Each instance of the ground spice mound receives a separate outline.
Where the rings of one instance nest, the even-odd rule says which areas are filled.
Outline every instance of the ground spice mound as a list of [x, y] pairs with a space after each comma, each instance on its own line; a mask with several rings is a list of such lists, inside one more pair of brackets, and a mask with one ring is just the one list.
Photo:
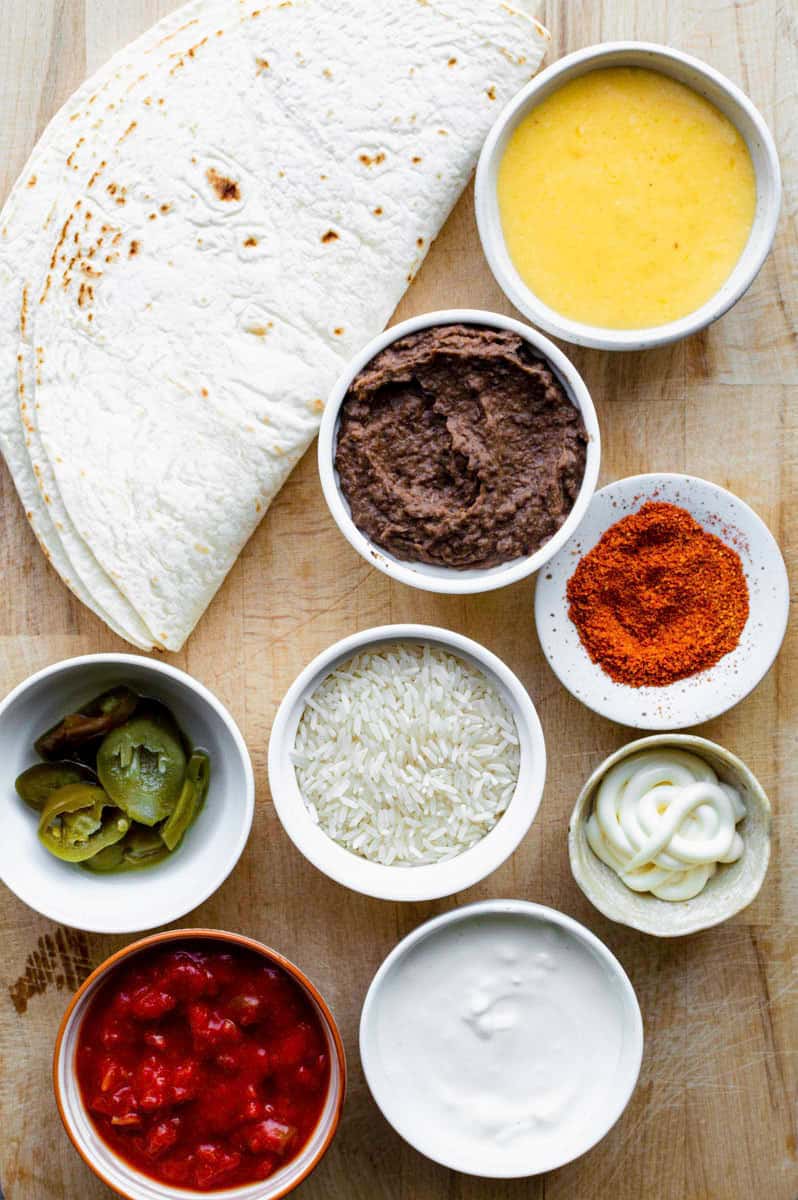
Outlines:
[[589, 655], [615, 681], [632, 686], [664, 686], [712, 666], [736, 647], [749, 614], [748, 589], [739, 555], [716, 536], [706, 531], [688, 512], [674, 504], [651, 501], [612, 526], [581, 561], [567, 585], [569, 614]]

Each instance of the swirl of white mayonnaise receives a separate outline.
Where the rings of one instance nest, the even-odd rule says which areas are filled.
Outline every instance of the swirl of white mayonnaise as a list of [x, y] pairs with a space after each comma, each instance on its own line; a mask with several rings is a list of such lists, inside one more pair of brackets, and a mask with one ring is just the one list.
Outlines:
[[595, 855], [616, 872], [627, 887], [638, 892], [649, 892], [661, 899], [670, 901], [687, 900], [699, 894], [720, 863], [733, 863], [743, 855], [743, 842], [735, 827], [747, 812], [739, 791], [720, 780], [707, 762], [693, 754], [673, 748], [638, 753], [620, 762], [603, 778], [586, 829], [587, 839]]

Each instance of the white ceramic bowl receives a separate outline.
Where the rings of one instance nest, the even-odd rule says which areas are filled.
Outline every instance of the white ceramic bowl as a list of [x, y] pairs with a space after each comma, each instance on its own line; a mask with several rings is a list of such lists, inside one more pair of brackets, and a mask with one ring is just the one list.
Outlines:
[[[597, 418], [591, 397], [578, 371], [554, 344], [541, 334], [514, 319], [486, 311], [466, 309], [437, 311], [412, 318], [388, 329], [374, 339], [352, 359], [334, 386], [324, 411], [318, 438], [318, 465], [323, 492], [332, 516], [347, 541], [367, 562], [395, 580], [421, 590], [444, 594], [475, 594], [503, 587], [531, 575], [547, 562], [568, 539], [580, 522], [597, 483], [600, 460], [600, 438]], [[476, 325], [515, 333], [526, 340], [535, 354], [546, 361], [559, 380], [572, 403], [581, 412], [588, 437], [585, 473], [575, 504], [561, 528], [534, 554], [489, 568], [461, 569], [401, 560], [374, 543], [359, 530], [352, 519], [349, 506], [341, 490], [335, 460], [341, 406], [354, 378], [384, 348], [400, 338], [423, 329], [446, 324]]]
[[[629, 477], [610, 484], [595, 493], [579, 531], [538, 577], [535, 600], [535, 617], [540, 644], [556, 676], [577, 699], [604, 717], [628, 726], [650, 730], [676, 730], [712, 719], [741, 701], [764, 677], [778, 653], [786, 628], [789, 611], [789, 585], [785, 565], [776, 541], [763, 522], [746, 503], [719, 486], [696, 477], [674, 474], [652, 474]], [[593, 548], [610, 526], [640, 508], [648, 498], [673, 503], [686, 509], [702, 526], [735, 549], [741, 559], [749, 590], [750, 614], [737, 647], [713, 667], [664, 687], [633, 687], [613, 681], [598, 664], [591, 661], [568, 614], [567, 584], [581, 557]]]
[[[301, 970], [277, 952], [258, 942], [238, 934], [208, 929], [185, 929], [155, 934], [127, 946], [103, 962], [84, 982], [73, 997], [62, 1020], [55, 1044], [53, 1063], [53, 1082], [57, 1106], [67, 1134], [83, 1160], [103, 1182], [126, 1200], [195, 1200], [199, 1194], [211, 1200], [279, 1200], [300, 1185], [323, 1157], [337, 1129], [344, 1100], [346, 1084], [346, 1065], [342, 1041], [333, 1016], [318, 990]], [[200, 1192], [170, 1185], [142, 1174], [115, 1154], [98, 1133], [84, 1106], [76, 1076], [75, 1061], [81, 1024], [96, 991], [119, 965], [138, 953], [152, 948], [189, 940], [202, 940], [249, 949], [285, 970], [303, 989], [315, 1008], [326, 1037], [330, 1062], [330, 1083], [324, 1107], [315, 1130], [298, 1156], [267, 1179], [239, 1187]]]
[[[686, 734], [660, 734], [630, 742], [613, 753], [592, 773], [580, 793], [570, 819], [568, 840], [571, 869], [578, 886], [592, 903], [610, 919], [646, 933], [662, 937], [682, 936], [717, 925], [747, 907], [760, 891], [766, 875], [770, 854], [771, 809], [768, 799], [759, 781], [742, 761], [723, 747], [706, 739]], [[637, 893], [626, 887], [619, 877], [593, 853], [586, 836], [586, 824], [593, 810], [594, 798], [602, 779], [613, 766], [633, 754], [666, 746], [694, 753], [708, 762], [721, 780], [739, 789], [746, 806], [746, 815], [737, 828], [745, 847], [743, 856], [735, 863], [721, 864], [699, 895], [688, 901], [668, 902], [649, 894]]]
[[[135, 655], [99, 654], [65, 660], [40, 671], [18, 685], [0, 705], [0, 786], [4, 791], [4, 835], [0, 843], [0, 878], [23, 902], [50, 919], [86, 931], [120, 934], [143, 930], [174, 921], [207, 899], [225, 880], [238, 861], [248, 838], [254, 811], [254, 780], [248, 751], [234, 720], [216, 697], [201, 684], [174, 667]], [[211, 780], [205, 804], [177, 851], [159, 864], [137, 871], [100, 875], [58, 860], [41, 845], [37, 836], [37, 817], [16, 794], [13, 783], [20, 772], [39, 760], [33, 746], [35, 738], [67, 714], [105, 690], [121, 683], [167, 704], [190, 743], [208, 751], [211, 761]]]
[[[544, 738], [537, 712], [524, 686], [500, 659], [475, 642], [450, 631], [422, 625], [390, 625], [367, 630], [335, 643], [310, 663], [290, 687], [281, 704], [272, 729], [268, 758], [269, 782], [275, 809], [288, 835], [305, 857], [326, 875], [353, 890], [381, 899], [413, 901], [429, 900], [463, 891], [499, 867], [519, 845], [536, 815], [545, 783], [546, 757]], [[388, 866], [367, 860], [334, 842], [311, 817], [301, 794], [291, 759], [297, 728], [308, 698], [332, 670], [365, 648], [373, 649], [399, 641], [430, 644], [451, 652], [482, 670], [508, 705], [515, 719], [520, 739], [520, 767], [517, 785], [509, 806], [492, 830], [478, 843], [447, 862], [414, 866]]]
[[[638, 350], [666, 344], [691, 335], [721, 317], [745, 293], [759, 271], [771, 247], [778, 221], [781, 193], [780, 167], [773, 138], [759, 111], [736, 85], [705, 63], [668, 46], [634, 42], [613, 42], [584, 48], [557, 61], [524, 87], [504, 108], [485, 141], [477, 169], [475, 191], [476, 216], [483, 249], [496, 280], [511, 302], [532, 322], [554, 336], [575, 344], [609, 350]], [[668, 75], [708, 99], [736, 126], [748, 146], [756, 173], [757, 199], [754, 221], [749, 239], [733, 271], [717, 293], [698, 309], [684, 317], [662, 325], [638, 329], [609, 329], [571, 320], [544, 304], [521, 278], [510, 257], [502, 233], [496, 186], [498, 169], [511, 135], [529, 111], [568, 81], [595, 69], [620, 66], [644, 67]]]
[[[365, 1076], [376, 1103], [395, 1130], [419, 1152], [453, 1170], [491, 1178], [524, 1177], [556, 1169], [589, 1150], [618, 1121], [634, 1090], [642, 1061], [643, 1029], [639, 1006], [631, 984], [619, 961], [597, 937], [570, 917], [551, 908], [519, 900], [491, 900], [451, 910], [420, 926], [397, 945], [378, 969], [363, 1004], [360, 1026], [360, 1050]], [[409, 972], [419, 988], [418, 1005], [430, 1004], [430, 982], [421, 957], [431, 943], [440, 954], [448, 940], [468, 946], [469, 927], [478, 922], [495, 923], [494, 940], [500, 946], [509, 920], [523, 922], [531, 932], [542, 930], [547, 942], [558, 945], [564, 967], [583, 956], [590, 965], [592, 987], [600, 987], [603, 1011], [610, 1014], [618, 1044], [616, 1061], [605, 1070], [584, 1073], [581, 1091], [568, 1111], [570, 1129], [545, 1131], [545, 1116], [540, 1136], [520, 1154], [510, 1139], [503, 1149], [498, 1137], [489, 1153], [479, 1145], [449, 1138], [452, 1103], [437, 1111], [428, 1103], [413, 1103], [407, 1080], [395, 1079], [391, 1066], [394, 1047], [404, 1057], [410, 1049], [393, 1017], [389, 1000], [392, 984]], [[451, 1000], [453, 1011], [449, 1012], [447, 999], [439, 998], [426, 1023], [430, 1033], [437, 1018], [431, 1014], [441, 1012], [435, 1051], [429, 1063], [434, 1079], [426, 1080], [422, 1066], [410, 1086], [426, 1099], [430, 1083], [435, 1083], [447, 1067], [446, 1046], [463, 1021], [468, 1027], [477, 1014], [488, 1017], [497, 1054], [508, 1053], [505, 1032], [517, 1006], [521, 1005], [520, 1020], [529, 1022], [547, 1046], [542, 1048], [540, 1068], [543, 1077], [556, 1068], [547, 1049], [597, 1036], [592, 1021], [594, 992], [573, 988], [564, 1004], [543, 994], [529, 1012], [523, 1002], [502, 994], [489, 1006], [494, 981], [489, 973], [472, 980], [471, 992]], [[457, 1068], [446, 1075], [452, 1088]], [[519, 977], [528, 964], [521, 959], [518, 968]], [[530, 1097], [535, 1083], [530, 1077]]]

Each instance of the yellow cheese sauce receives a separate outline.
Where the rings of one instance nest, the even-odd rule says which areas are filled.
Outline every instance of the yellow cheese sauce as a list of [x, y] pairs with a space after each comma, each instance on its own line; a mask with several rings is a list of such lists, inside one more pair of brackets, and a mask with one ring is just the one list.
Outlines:
[[622, 329], [658, 326], [696, 310], [717, 292], [733, 269], [748, 239], [756, 206], [756, 179], [747, 145], [733, 124], [712, 104], [691, 89], [656, 71], [626, 67], [599, 69], [568, 82], [529, 112], [512, 134], [498, 172], [498, 206], [507, 249], [522, 279], [538, 298], [562, 315], [591, 325]]

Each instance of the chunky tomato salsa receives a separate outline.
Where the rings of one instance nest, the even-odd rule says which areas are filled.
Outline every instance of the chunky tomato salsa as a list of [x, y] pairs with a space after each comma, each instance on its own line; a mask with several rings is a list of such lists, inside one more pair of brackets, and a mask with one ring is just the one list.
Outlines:
[[78, 1035], [77, 1076], [84, 1103], [100, 1135], [120, 1157], [152, 1178], [199, 1191], [227, 1188], [263, 1179], [297, 1156], [314, 1131], [327, 1095], [330, 1073], [327, 1045], [320, 1019], [306, 994], [288, 973], [246, 948], [207, 941], [175, 944], [144, 952], [116, 970], [92, 1000]]

